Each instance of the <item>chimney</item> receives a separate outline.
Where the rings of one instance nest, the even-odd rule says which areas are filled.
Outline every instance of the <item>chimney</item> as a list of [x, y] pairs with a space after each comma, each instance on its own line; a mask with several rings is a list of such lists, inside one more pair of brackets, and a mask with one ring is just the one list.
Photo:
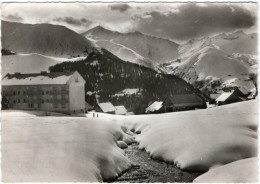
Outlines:
[[39, 73], [43, 74], [47, 74], [47, 71], [42, 71]]

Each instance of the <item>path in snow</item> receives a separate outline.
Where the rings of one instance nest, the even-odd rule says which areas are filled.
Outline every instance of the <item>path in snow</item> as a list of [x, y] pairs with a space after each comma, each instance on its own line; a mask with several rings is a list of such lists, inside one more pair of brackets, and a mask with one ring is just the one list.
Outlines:
[[125, 150], [126, 155], [135, 165], [133, 167], [112, 182], [116, 182], [125, 183], [123, 182], [132, 183], [137, 183], [160, 182], [191, 182], [200, 174], [196, 173], [186, 172], [179, 169], [175, 166], [173, 164], [165, 163], [165, 162], [152, 159], [149, 156], [145, 151], [141, 150], [138, 149], [138, 145], [139, 144], [135, 143], [127, 147]]

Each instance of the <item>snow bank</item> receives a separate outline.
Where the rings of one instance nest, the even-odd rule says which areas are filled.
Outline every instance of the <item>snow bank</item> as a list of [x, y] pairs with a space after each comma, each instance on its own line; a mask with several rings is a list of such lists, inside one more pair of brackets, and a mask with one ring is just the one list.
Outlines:
[[154, 158], [164, 160], [169, 162], [173, 162], [182, 169], [193, 171], [207, 171], [211, 168], [223, 165], [228, 163], [246, 158], [257, 156], [257, 148], [258, 102], [256, 101], [249, 101], [203, 110], [172, 113], [157, 115], [132, 116], [129, 118], [124, 120], [126, 125], [131, 129], [141, 133], [135, 139], [140, 143], [139, 148], [144, 149]]
[[115, 177], [124, 170], [128, 169], [131, 165], [130, 161], [124, 156], [124, 151], [117, 146], [117, 141], [121, 141], [130, 144], [133, 140], [132, 136], [126, 134], [126, 128], [120, 126], [116, 123], [102, 119], [98, 119], [78, 117], [39, 117], [23, 112], [13, 111], [15, 112], [8, 112], [2, 111], [2, 180], [5, 182], [102, 182], [102, 180], [110, 179]]
[[237, 161], [211, 170], [195, 179], [194, 182], [202, 183], [206, 182], [207, 183], [211, 182], [218, 183], [257, 183], [258, 181], [258, 158], [256, 157], [252, 157], [254, 158], [250, 158]]

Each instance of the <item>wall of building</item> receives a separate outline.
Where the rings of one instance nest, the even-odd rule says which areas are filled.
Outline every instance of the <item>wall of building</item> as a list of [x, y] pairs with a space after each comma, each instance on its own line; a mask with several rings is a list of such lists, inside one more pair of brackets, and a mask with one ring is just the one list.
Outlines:
[[9, 102], [8, 104], [8, 108], [10, 109], [33, 110], [39, 110], [48, 111], [61, 112], [68, 113], [69, 111], [69, 89], [68, 85], [36, 85], [32, 86], [2, 86], [2, 96], [5, 96]]

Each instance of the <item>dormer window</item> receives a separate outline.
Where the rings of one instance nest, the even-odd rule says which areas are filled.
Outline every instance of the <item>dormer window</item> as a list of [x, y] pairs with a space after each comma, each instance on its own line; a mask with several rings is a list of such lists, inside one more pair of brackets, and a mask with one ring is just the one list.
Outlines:
[[76, 77], [75, 80], [75, 82], [79, 82], [78, 77]]

